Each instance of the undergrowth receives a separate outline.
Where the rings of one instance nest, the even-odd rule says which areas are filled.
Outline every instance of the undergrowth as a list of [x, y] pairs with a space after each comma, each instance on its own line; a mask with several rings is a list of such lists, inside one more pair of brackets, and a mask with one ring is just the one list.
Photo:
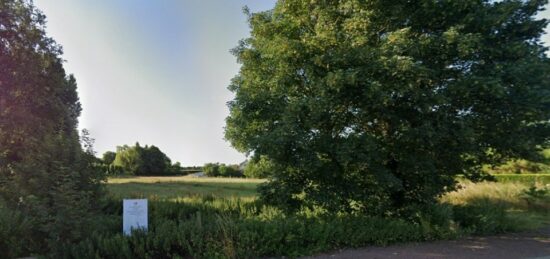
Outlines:
[[[483, 235], [536, 228], [545, 223], [542, 219], [546, 216], [550, 203], [545, 185], [531, 188], [522, 184], [506, 183], [484, 183], [476, 184], [464, 182], [460, 190], [443, 196], [439, 204], [428, 207], [412, 209], [410, 215], [397, 217], [379, 217], [362, 215], [329, 213], [312, 210], [303, 210], [296, 214], [287, 215], [272, 207], [262, 205], [254, 198], [223, 198], [210, 195], [167, 199], [149, 199], [149, 228], [147, 232], [137, 230], [130, 237], [122, 236], [122, 204], [119, 198], [112, 197], [102, 202], [103, 215], [95, 219], [95, 231], [79, 242], [71, 244], [60, 244], [56, 253], [48, 256], [58, 258], [252, 258], [276, 256], [298, 257], [341, 248], [358, 247], [373, 245], [385, 245], [402, 242], [451, 239], [466, 235]], [[27, 229], [30, 224], [26, 224], [24, 215], [19, 215], [0, 209], [0, 246], [3, 257], [29, 256], [25, 246]]]

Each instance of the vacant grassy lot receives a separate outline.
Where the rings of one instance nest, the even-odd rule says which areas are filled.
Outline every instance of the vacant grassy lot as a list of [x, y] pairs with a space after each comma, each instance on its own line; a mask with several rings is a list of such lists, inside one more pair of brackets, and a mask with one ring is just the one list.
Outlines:
[[[168, 176], [166, 177], [117, 177], [109, 178], [107, 187], [109, 192], [116, 198], [144, 198], [167, 199], [174, 199], [186, 197], [203, 196], [224, 197], [228, 198], [233, 197], [256, 197], [256, 187], [266, 180], [260, 179], [230, 178], [215, 178], [205, 177], [201, 178], [186, 176], [178, 176], [172, 177]], [[452, 201], [452, 203], [472, 201], [472, 197], [485, 197], [489, 196], [496, 197], [500, 200], [513, 200], [517, 205], [520, 194], [523, 190], [530, 186], [534, 186], [543, 187], [550, 184], [550, 174], [500, 174], [496, 176], [498, 183], [483, 183], [475, 184], [463, 181], [462, 186], [465, 187], [461, 191], [449, 194], [442, 199], [446, 201]]]
[[196, 196], [228, 197], [246, 197], [250, 198], [256, 196], [256, 186], [265, 180], [258, 179], [228, 178], [197, 178], [185, 176], [179, 176], [177, 177], [139, 177], [109, 178], [107, 187], [109, 192], [117, 198], [137, 198], [166, 199], [170, 200]]

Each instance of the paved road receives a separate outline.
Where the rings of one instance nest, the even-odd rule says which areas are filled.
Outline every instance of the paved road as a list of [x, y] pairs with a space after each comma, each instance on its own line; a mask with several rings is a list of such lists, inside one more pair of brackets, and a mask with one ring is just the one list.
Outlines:
[[409, 259], [422, 258], [466, 258], [470, 259], [481, 258], [496, 258], [494, 259], [523, 258], [550, 259], [550, 227], [527, 233], [509, 234], [487, 237], [476, 237], [460, 240], [404, 244], [385, 247], [370, 247], [352, 250], [343, 250], [306, 258], [323, 259], [341, 259], [364, 258], [405, 258]]

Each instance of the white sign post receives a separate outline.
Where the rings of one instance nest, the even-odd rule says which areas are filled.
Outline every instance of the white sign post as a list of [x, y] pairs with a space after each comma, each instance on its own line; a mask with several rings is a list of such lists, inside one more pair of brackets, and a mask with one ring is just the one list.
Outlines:
[[123, 199], [123, 232], [126, 236], [131, 234], [132, 229], [136, 229], [140, 228], [146, 230], [147, 230], [148, 226], [148, 204], [146, 199]]

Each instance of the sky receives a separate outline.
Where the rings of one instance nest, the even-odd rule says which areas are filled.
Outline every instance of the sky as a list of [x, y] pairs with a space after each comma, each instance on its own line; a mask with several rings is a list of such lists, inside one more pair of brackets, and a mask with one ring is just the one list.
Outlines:
[[245, 160], [245, 156], [236, 151], [223, 138], [225, 119], [229, 113], [226, 103], [234, 97], [227, 87], [231, 79], [238, 73], [239, 65], [229, 51], [237, 45], [239, 40], [249, 36], [249, 28], [242, 8], [246, 5], [253, 11], [269, 10], [274, 6], [275, 0], [79, 0], [35, 0], [35, 4], [47, 17], [47, 33], [63, 46], [66, 71], [75, 75], [83, 110], [80, 120], [80, 128], [87, 128], [95, 140], [94, 148], [100, 155], [109, 150], [114, 151], [118, 145], [139, 143], [157, 146], [173, 160], [186, 165], [201, 165], [208, 162], [239, 163]]
[[[76, 77], [83, 110], [79, 127], [88, 129], [95, 141], [94, 147], [99, 156], [107, 151], [115, 151], [117, 146], [127, 144], [156, 145], [174, 161], [179, 161], [183, 166], [200, 165], [210, 162], [239, 163], [247, 158], [235, 150], [223, 139], [225, 120], [229, 113], [226, 103], [234, 97], [227, 87], [231, 79], [238, 73], [239, 66], [229, 50], [236, 46], [239, 40], [249, 36], [249, 28], [241, 8], [248, 6], [252, 12], [272, 9], [276, 0], [63, 0], [35, 0], [35, 4], [47, 17], [47, 34], [64, 47], [65, 69]], [[550, 10], [546, 10], [538, 16], [550, 19]], [[550, 34], [542, 37], [546, 45], [550, 47]]]

